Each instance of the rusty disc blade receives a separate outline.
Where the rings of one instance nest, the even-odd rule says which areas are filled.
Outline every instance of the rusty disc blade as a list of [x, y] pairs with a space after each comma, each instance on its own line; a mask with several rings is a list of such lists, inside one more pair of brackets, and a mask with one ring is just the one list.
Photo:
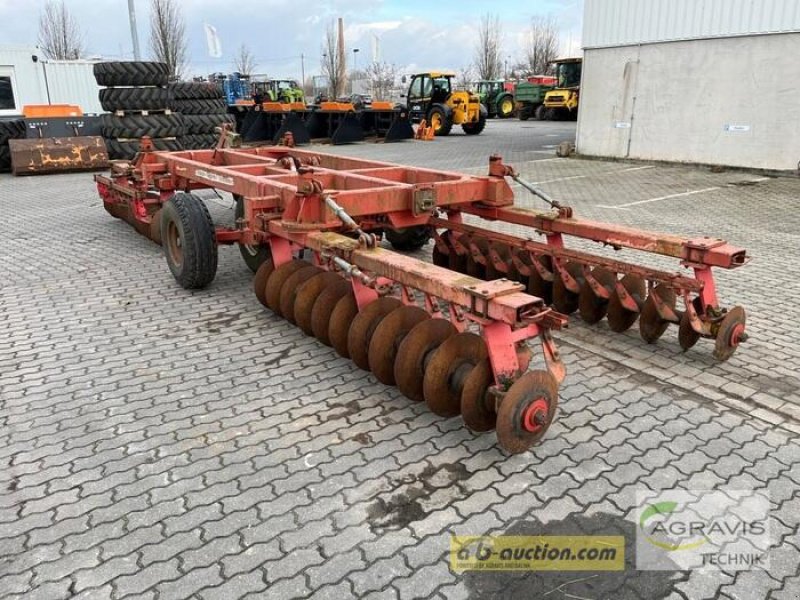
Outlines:
[[653, 288], [645, 301], [640, 314], [639, 323], [640, 335], [647, 343], [651, 344], [656, 342], [661, 337], [668, 327], [669, 321], [664, 320], [659, 314], [657, 306], [653, 296], [657, 295], [668, 307], [675, 308], [676, 297], [673, 289], [663, 284], [659, 284]]
[[[582, 319], [589, 324], [594, 324], [599, 322], [606, 315], [608, 308], [608, 300], [597, 296], [585, 280], [581, 286], [579, 298], [579, 312]], [[616, 275], [610, 271], [599, 266], [592, 271], [592, 276], [605, 288], [611, 293], [614, 293], [616, 279]]]
[[461, 414], [468, 429], [477, 432], [483, 432], [490, 431], [495, 428], [497, 416], [492, 405], [492, 400], [487, 393], [490, 386], [494, 383], [489, 359], [484, 359], [477, 364], [465, 379], [462, 391], [460, 405]]
[[678, 337], [679, 343], [683, 351], [687, 351], [695, 345], [699, 340], [701, 336], [700, 333], [696, 332], [692, 326], [691, 323], [688, 312], [684, 312], [679, 323]]
[[[487, 255], [487, 259], [491, 264], [491, 268], [496, 278], [505, 278], [514, 281], [520, 281], [520, 275], [513, 260], [510, 247], [506, 244], [499, 242], [492, 242], [488, 245], [491, 252]], [[492, 254], [496, 255], [504, 265], [504, 270], [498, 269], [496, 265], [491, 261]]]
[[727, 312], [718, 329], [715, 341], [715, 349], [713, 355], [717, 360], [724, 361], [730, 358], [736, 350], [742, 338], [746, 324], [746, 314], [744, 308], [740, 306], [735, 306]]
[[[616, 290], [611, 296], [609, 303], [607, 315], [609, 327], [614, 332], [621, 333], [628, 330], [635, 322], [639, 314], [638, 312], [630, 311], [622, 305]], [[646, 283], [640, 276], [629, 274], [622, 277], [621, 284], [636, 301], [641, 306], [643, 302], [646, 291]]]
[[[512, 454], [525, 452], [542, 437], [553, 420], [558, 402], [558, 382], [548, 371], [537, 370], [525, 373], [511, 386], [500, 403], [496, 424], [498, 443], [503, 449]], [[526, 416], [530, 408], [536, 404], [541, 405], [543, 409], [540, 414], [541, 422], [533, 432], [525, 427]]]
[[[528, 279], [528, 293], [542, 299], [546, 306], [552, 304], [553, 298], [553, 283], [544, 279], [536, 268], [532, 266], [530, 275]], [[551, 257], [547, 256], [542, 256], [535, 259], [540, 261], [543, 266], [552, 272], [552, 264]]]
[[443, 252], [439, 249], [438, 245], [434, 244], [432, 255], [432, 262], [437, 266], [448, 268], [450, 259], [450, 255], [454, 253], [450, 239], [451, 231], [446, 231], [441, 234], [442, 241], [448, 246], [448, 252]]
[[432, 318], [421, 322], [414, 326], [403, 340], [398, 348], [394, 363], [394, 377], [397, 387], [404, 395], [412, 400], [419, 402], [424, 401], [423, 383], [426, 364], [432, 357], [434, 351], [447, 339], [458, 332], [448, 320], [441, 318]]
[[369, 368], [380, 382], [389, 385], [395, 385], [394, 367], [398, 349], [404, 339], [417, 324], [431, 317], [425, 310], [415, 306], [400, 306], [384, 317], [376, 328], [369, 343], [368, 358]]
[[253, 284], [256, 297], [263, 306], [267, 307], [266, 296], [266, 284], [269, 277], [274, 270], [274, 264], [271, 259], [264, 262], [257, 271], [254, 277]]
[[281, 289], [285, 281], [295, 272], [311, 265], [305, 260], [296, 259], [283, 264], [272, 272], [267, 280], [265, 295], [267, 306], [276, 314], [281, 315], [280, 310], [280, 295]]
[[[328, 346], [333, 345], [330, 338], [330, 325], [339, 301], [352, 293], [352, 286], [350, 282], [339, 277], [338, 281], [329, 284], [319, 295], [315, 301], [311, 311], [310, 330], [309, 335], [316, 337], [319, 341]], [[344, 344], [346, 351], [346, 339], [349, 326], [357, 311], [357, 308], [346, 322], [346, 327], [343, 334]], [[350, 312], [344, 311], [348, 313], [340, 316], [344, 319]]]
[[[339, 281], [344, 281], [336, 272], [324, 271], [313, 276], [302, 284], [297, 288], [293, 308], [292, 310], [296, 325], [307, 335], [313, 335], [312, 324], [312, 311], [315, 303], [320, 294], [329, 286], [334, 285]], [[326, 324], [326, 334], [327, 332], [327, 322]]]
[[399, 299], [392, 297], [380, 297], [369, 304], [358, 313], [350, 325], [347, 344], [349, 356], [358, 367], [365, 370], [369, 370], [369, 362], [368, 353], [370, 342], [375, 330], [382, 320], [391, 312], [402, 305]]
[[[573, 292], [567, 288], [557, 271], [554, 276], [553, 289], [553, 305], [558, 312], [568, 315], [573, 313], [579, 308], [579, 293]], [[577, 281], [579, 285], [583, 285], [584, 278], [581, 264], [571, 262], [566, 263], [566, 269], [573, 278]]]
[[[354, 296], [351, 289], [346, 294], [337, 301], [331, 314], [328, 323], [328, 330], [327, 335], [331, 345], [339, 355], [345, 358], [349, 358], [348, 343], [348, 335], [350, 326], [358, 313], [358, 307]], [[314, 327], [315, 337], [319, 337], [317, 328]], [[315, 321], [314, 325], [322, 325]]]
[[440, 416], [451, 417], [459, 414], [463, 384], [466, 377], [475, 365], [487, 356], [486, 344], [481, 336], [465, 331], [448, 338], [436, 350], [426, 368], [423, 383], [423, 393], [426, 402], [431, 411]]
[[320, 274], [324, 271], [319, 267], [311, 265], [298, 270], [291, 274], [286, 280], [281, 288], [279, 300], [280, 314], [291, 323], [295, 323], [294, 314], [294, 306], [298, 288], [304, 283], [316, 275]]

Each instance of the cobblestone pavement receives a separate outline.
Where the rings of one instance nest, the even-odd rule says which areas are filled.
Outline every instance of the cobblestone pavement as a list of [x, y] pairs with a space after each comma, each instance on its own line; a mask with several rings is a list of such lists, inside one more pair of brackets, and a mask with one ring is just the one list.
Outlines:
[[[251, 276], [233, 247], [221, 249], [218, 279], [205, 291], [187, 292], [174, 285], [159, 248], [104, 212], [88, 174], [30, 178], [0, 177], [0, 507], [0, 597], [5, 598], [348, 598], [703, 598], [796, 600], [800, 595], [800, 444], [792, 411], [800, 399], [797, 307], [798, 179], [761, 179], [748, 173], [574, 160], [554, 160], [541, 149], [545, 136], [559, 142], [565, 124], [492, 122], [483, 136], [390, 145], [362, 145], [331, 149], [337, 153], [456, 169], [483, 169], [489, 152], [500, 151], [528, 177], [575, 206], [579, 215], [679, 233], [717, 235], [747, 248], [754, 258], [750, 266], [718, 276], [722, 302], [746, 306], [751, 339], [728, 363], [714, 364], [707, 341], [682, 354], [672, 331], [649, 347], [634, 334], [612, 335], [604, 324], [587, 328], [576, 319], [558, 338], [568, 367], [558, 418], [539, 447], [510, 458], [497, 449], [493, 434], [473, 435], [456, 419], [440, 419], [260, 307], [250, 290]], [[450, 534], [625, 531], [631, 543], [636, 489], [751, 488], [770, 492], [773, 542], [768, 570], [598, 573], [589, 584], [555, 574], [451, 573], [447, 560]], [[211, 197], [215, 219], [231, 219], [229, 200]], [[521, 204], [537, 205], [520, 194]]]

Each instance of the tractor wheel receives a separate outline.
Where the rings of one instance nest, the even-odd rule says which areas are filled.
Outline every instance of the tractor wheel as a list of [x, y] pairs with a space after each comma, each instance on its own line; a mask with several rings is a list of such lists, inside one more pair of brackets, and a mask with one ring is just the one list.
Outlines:
[[191, 135], [214, 134], [216, 128], [225, 123], [235, 126], [236, 120], [234, 115], [226, 114], [210, 114], [208, 115], [186, 115], [182, 116], [185, 127], [185, 135]]
[[182, 100], [185, 99], [189, 100], [194, 99], [217, 99], [223, 97], [220, 89], [214, 83], [198, 82], [174, 82], [169, 85], [169, 89], [173, 98]]
[[425, 226], [413, 226], [396, 230], [386, 229], [385, 234], [386, 238], [391, 244], [394, 249], [400, 251], [415, 251], [420, 249], [427, 244], [431, 236], [429, 227]]
[[449, 134], [453, 126], [452, 113], [443, 106], [441, 105], [435, 105], [430, 110], [428, 114], [427, 121], [429, 126], [433, 127], [435, 137], [436, 136], [445, 136]]
[[535, 118], [540, 121], [548, 119], [548, 111], [546, 107], [542, 104], [537, 107], [534, 114]]
[[167, 263], [177, 282], [185, 289], [202, 289], [212, 282], [216, 274], [218, 258], [217, 245], [214, 225], [207, 208], [200, 198], [192, 194], [180, 192], [174, 195], [163, 206], [161, 217], [161, 231]]
[[93, 71], [97, 84], [104, 87], [151, 86], [160, 86], [168, 84], [169, 72], [167, 64], [158, 62], [130, 61], [116, 61], [114, 62], [102, 62], [93, 64]]
[[154, 111], [168, 108], [171, 97], [168, 89], [156, 87], [134, 87], [130, 88], [104, 88], [99, 90], [99, 100], [104, 111], [114, 112], [118, 110], [129, 111], [149, 110]]
[[[258, 270], [262, 263], [271, 258], [271, 251], [269, 246], [265, 244], [256, 246], [252, 246], [240, 243], [238, 244], [241, 255], [249, 269], [255, 273]], [[237, 222], [244, 217], [244, 198], [240, 195], [233, 195], [236, 201], [235, 210], [235, 218]]]
[[485, 128], [486, 124], [486, 115], [482, 110], [478, 123], [466, 123], [462, 124], [462, 128], [465, 133], [469, 135], [477, 135], [481, 133]]
[[497, 116], [502, 119], [509, 118], [513, 116], [514, 106], [514, 102], [512, 97], [509, 93], [505, 95], [501, 96], [497, 102]]
[[531, 117], [532, 111], [528, 105], [523, 105], [519, 111], [518, 116], [519, 120], [523, 121], [527, 121]]
[[222, 99], [174, 99], [173, 97], [170, 108], [174, 111], [187, 115], [223, 115], [227, 114], [227, 107], [226, 102]]
[[101, 119], [101, 127], [102, 135], [107, 138], [115, 138], [138, 139], [144, 136], [149, 136], [153, 138], [168, 138], [180, 136], [185, 133], [185, 127], [182, 115], [176, 114], [131, 115], [121, 117], [111, 114], [104, 114]]

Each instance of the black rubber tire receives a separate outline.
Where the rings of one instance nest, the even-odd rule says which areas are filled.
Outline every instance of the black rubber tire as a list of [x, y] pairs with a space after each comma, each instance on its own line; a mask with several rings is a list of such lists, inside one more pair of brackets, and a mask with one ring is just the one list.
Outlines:
[[0, 145], [0, 172], [7, 172], [11, 170], [10, 151], [8, 145]]
[[[104, 139], [110, 161], [111, 160], [132, 160], [139, 151], [140, 147], [140, 140], [132, 140], [122, 141], [110, 138]], [[152, 141], [156, 150], [161, 151], [179, 151], [183, 149], [179, 141], [175, 139], [153, 139]]]
[[429, 111], [427, 117], [427, 124], [430, 128], [432, 121], [432, 116], [439, 113], [442, 125], [439, 131], [434, 131], [434, 136], [447, 136], [451, 131], [453, 126], [452, 111], [444, 105], [436, 104]]
[[[496, 101], [497, 112], [496, 113], [497, 117], [502, 119], [511, 118], [513, 115], [514, 109], [513, 107], [514, 103], [513, 98], [511, 94], [502, 94]], [[510, 112], [506, 113], [501, 113], [501, 108], [502, 104], [505, 99], [510, 99], [512, 108]]]
[[519, 120], [524, 121], [528, 121], [531, 116], [532, 112], [530, 106], [524, 105], [519, 111], [518, 116]]
[[[242, 244], [238, 244], [240, 252], [245, 263], [251, 271], [255, 273], [262, 264], [271, 258], [271, 250], [269, 245], [261, 245], [256, 247], [252, 247]], [[236, 202], [235, 209], [235, 218], [237, 221], [244, 216], [244, 200], [242, 196], [238, 195], [233, 195]]]
[[108, 87], [131, 86], [156, 86], [167, 85], [169, 78], [169, 69], [166, 63], [139, 61], [96, 62], [93, 67], [94, 76], [98, 85]]
[[194, 150], [209, 149], [215, 147], [219, 137], [215, 134], [194, 134], [192, 135], [187, 135], [177, 138], [184, 150]]
[[[208, 210], [200, 198], [190, 193], [178, 192], [163, 205], [161, 217], [161, 228], [164, 250], [168, 266], [179, 285], [186, 289], [202, 289], [212, 282], [216, 274], [218, 261], [218, 251], [214, 225]], [[180, 242], [180, 251], [181, 257], [178, 261], [173, 254], [169, 238], [173, 227]]]
[[223, 94], [216, 84], [208, 82], [177, 82], [169, 84], [169, 89], [173, 98], [177, 100], [210, 99], [216, 99], [223, 98]]
[[26, 128], [25, 121], [20, 118], [0, 121], [0, 146], [6, 146], [9, 139], [23, 139], [26, 135]]
[[165, 138], [181, 136], [185, 133], [184, 119], [182, 115], [173, 113], [172, 114], [131, 115], [121, 117], [111, 114], [102, 114], [101, 127], [103, 137], [110, 138], [119, 138], [138, 139], [146, 135], [155, 138]]
[[481, 133], [485, 128], [487, 119], [485, 114], [482, 112], [477, 123], [466, 123], [462, 124], [462, 129], [466, 134], [471, 135], [477, 135]]
[[162, 110], [169, 108], [171, 96], [168, 89], [159, 87], [132, 87], [128, 88], [104, 88], [99, 91], [99, 99], [103, 109], [110, 112], [123, 111]]
[[535, 109], [534, 114], [535, 118], [540, 121], [548, 119], [548, 111], [546, 107], [542, 104]]
[[184, 115], [183, 120], [185, 127], [185, 135], [212, 134], [216, 134], [215, 129], [225, 123], [229, 123], [235, 127], [236, 120], [234, 115], [226, 114], [206, 114], [202, 115]]
[[185, 99], [181, 100], [173, 99], [171, 106], [172, 110], [188, 115], [227, 114], [227, 106], [224, 100], [220, 99]]
[[406, 252], [419, 250], [428, 243], [431, 238], [430, 227], [424, 226], [414, 226], [396, 230], [388, 229], [385, 230], [385, 236], [395, 250]]

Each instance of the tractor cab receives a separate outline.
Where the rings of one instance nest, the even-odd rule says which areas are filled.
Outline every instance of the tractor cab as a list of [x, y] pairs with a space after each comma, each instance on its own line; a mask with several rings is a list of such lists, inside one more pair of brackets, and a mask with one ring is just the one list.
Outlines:
[[427, 72], [413, 75], [406, 96], [406, 103], [412, 122], [426, 121], [429, 126], [433, 127], [435, 135], [443, 136], [448, 134], [454, 124], [460, 124], [467, 134], [479, 134], [485, 128], [486, 110], [481, 105], [478, 96], [468, 91], [454, 89], [452, 81], [456, 74], [450, 72]]
[[582, 59], [577, 58], [571, 59], [564, 59], [556, 63], [556, 72], [557, 86], [560, 88], [576, 88], [580, 86], [582, 67]]
[[578, 110], [582, 67], [582, 58], [567, 58], [555, 61], [557, 82], [556, 87], [545, 95], [544, 106], [547, 112], [548, 118], [558, 119], [563, 118], [576, 119]]
[[480, 101], [487, 110], [489, 117], [494, 117], [507, 118], [513, 115], [514, 107], [514, 97], [512, 92], [506, 89], [506, 83], [502, 80], [482, 80], [474, 83], [473, 88], [479, 97]]
[[255, 75], [252, 80], [253, 97], [259, 99], [263, 102], [290, 103], [304, 102], [304, 95], [302, 90], [296, 81], [287, 79], [283, 80], [267, 79], [263, 79]]

